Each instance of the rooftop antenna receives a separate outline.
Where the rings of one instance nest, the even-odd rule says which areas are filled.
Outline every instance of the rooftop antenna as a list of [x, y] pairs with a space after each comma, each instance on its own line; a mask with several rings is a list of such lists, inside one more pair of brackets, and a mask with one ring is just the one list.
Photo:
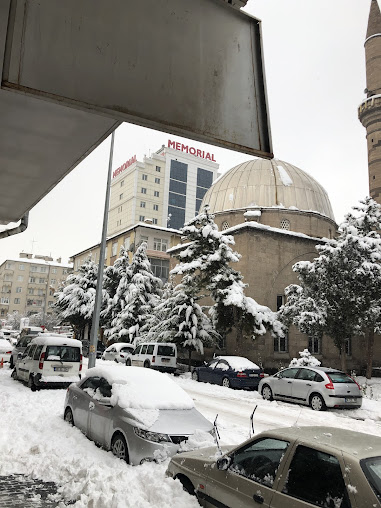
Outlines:
[[32, 245], [31, 250], [32, 254], [34, 251], [34, 243], [37, 243], [37, 241], [33, 238], [31, 242]]

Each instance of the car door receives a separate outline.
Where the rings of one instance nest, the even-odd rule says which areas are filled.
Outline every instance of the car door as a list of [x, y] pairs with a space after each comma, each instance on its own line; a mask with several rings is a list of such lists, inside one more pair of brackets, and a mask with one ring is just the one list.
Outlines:
[[89, 430], [89, 413], [94, 404], [93, 400], [93, 396], [100, 384], [100, 378], [95, 376], [86, 379], [80, 386], [73, 388], [72, 403], [73, 415], [75, 426], [79, 428], [84, 433], [87, 435]]
[[221, 471], [216, 464], [208, 466], [207, 475], [208, 475], [204, 492], [198, 491], [199, 497], [203, 498], [213, 506], [217, 506], [233, 508], [262, 507], [270, 508], [273, 495], [282, 473], [284, 459], [289, 443], [283, 440], [272, 438], [262, 438], [250, 442], [234, 452], [230, 458], [231, 462], [227, 469]]
[[290, 400], [292, 396], [292, 392], [293, 382], [295, 377], [299, 370], [299, 368], [288, 368], [280, 371], [274, 379], [273, 384], [274, 389], [273, 392], [274, 397], [289, 398]]
[[30, 347], [28, 346], [21, 354], [21, 358], [18, 359], [16, 368], [19, 379], [24, 380], [22, 381], [27, 381], [29, 377], [29, 372], [27, 369], [27, 357], [29, 353]]
[[310, 394], [313, 388], [315, 382], [316, 372], [310, 369], [306, 368], [300, 368], [300, 369], [292, 383], [292, 398], [295, 402], [308, 403]]
[[139, 366], [139, 357], [141, 349], [142, 346], [140, 345], [136, 347], [136, 348], [133, 352], [131, 358], [131, 362], [133, 366]]
[[212, 379], [213, 371], [218, 362], [218, 359], [214, 359], [209, 362], [209, 363], [202, 366], [198, 369], [198, 371], [199, 381], [208, 382]]
[[112, 423], [113, 408], [110, 403], [111, 393], [111, 387], [104, 378], [100, 378], [99, 382], [99, 386], [89, 404], [88, 434], [89, 438], [93, 440], [100, 445], [105, 446], [107, 441], [106, 438], [110, 424]]
[[271, 502], [271, 508], [310, 508], [318, 506], [322, 508], [353, 508], [345, 484], [343, 474], [345, 466], [340, 452], [329, 453], [325, 450], [300, 444], [293, 451], [292, 455], [285, 465], [285, 473], [278, 485], [278, 489]]
[[222, 381], [223, 377], [229, 377], [229, 370], [231, 373], [231, 370], [229, 364], [224, 360], [220, 360], [215, 366], [213, 370], [211, 370], [211, 378], [210, 382], [216, 384], [222, 384]]

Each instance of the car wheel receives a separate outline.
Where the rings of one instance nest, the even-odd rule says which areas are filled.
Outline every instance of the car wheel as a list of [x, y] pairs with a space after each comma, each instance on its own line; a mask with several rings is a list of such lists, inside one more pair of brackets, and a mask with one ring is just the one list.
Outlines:
[[124, 438], [121, 434], [117, 434], [112, 438], [111, 449], [112, 453], [117, 457], [129, 463], [129, 458], [127, 446], [126, 442]]
[[118, 363], [118, 361], [115, 357], [114, 361], [117, 363]]
[[199, 377], [197, 372], [195, 369], [192, 373], [192, 379], [195, 381], [199, 381]]
[[325, 403], [321, 395], [314, 393], [316, 394], [312, 394], [310, 398], [310, 407], [315, 411], [322, 411], [326, 409]]
[[175, 477], [181, 482], [184, 491], [193, 496], [195, 496], [195, 489], [192, 483], [189, 479], [189, 478], [183, 475], [179, 475]]
[[102, 355], [101, 359], [104, 361], [105, 361], [105, 359]]
[[271, 401], [272, 399], [273, 401], [273, 396], [272, 391], [269, 385], [264, 385], [262, 389], [262, 395], [263, 399]]
[[64, 420], [71, 425], [74, 426], [74, 420], [72, 410], [70, 408], [66, 408], [64, 415]]
[[144, 367], [146, 368], [150, 368], [150, 365], [149, 361], [145, 361], [144, 363]]
[[30, 375], [28, 381], [28, 386], [33, 392], [36, 391], [36, 386], [34, 382], [34, 380], [32, 376], [33, 375]]
[[11, 374], [12, 379], [17, 380], [18, 380], [18, 377], [17, 372], [15, 367]]
[[230, 388], [231, 386], [230, 380], [226, 377], [224, 377], [222, 381], [222, 386], [227, 387], [225, 388]]
[[130, 358], [127, 358], [126, 362], [126, 366], [131, 366], [132, 365], [131, 360]]

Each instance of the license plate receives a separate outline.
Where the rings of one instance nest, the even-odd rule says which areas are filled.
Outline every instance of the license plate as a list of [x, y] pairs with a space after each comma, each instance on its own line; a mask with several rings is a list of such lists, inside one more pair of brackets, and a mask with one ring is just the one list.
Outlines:
[[259, 375], [257, 374], [249, 374], [249, 377], [259, 377]]
[[355, 398], [347, 397], [349, 398], [345, 398], [345, 402], [353, 403], [357, 401], [357, 399]]
[[59, 372], [68, 372], [69, 370], [68, 368], [64, 367], [54, 367], [54, 371]]
[[171, 360], [168, 358], [162, 358], [162, 362], [168, 362]]

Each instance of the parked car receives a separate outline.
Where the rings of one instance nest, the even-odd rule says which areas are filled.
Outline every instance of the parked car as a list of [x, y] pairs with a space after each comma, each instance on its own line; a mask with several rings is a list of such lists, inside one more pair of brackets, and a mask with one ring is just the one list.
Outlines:
[[109, 360], [117, 362], [125, 363], [127, 358], [128, 354], [134, 351], [134, 346], [130, 343], [114, 343], [105, 349], [101, 357], [103, 361], [104, 360]]
[[177, 366], [177, 348], [175, 344], [171, 343], [162, 343], [151, 342], [147, 343], [141, 343], [127, 356], [126, 363], [127, 366], [137, 366], [155, 369], [164, 372], [175, 373]]
[[14, 379], [26, 382], [32, 391], [46, 387], [66, 387], [71, 383], [79, 381], [82, 368], [82, 354], [81, 349], [82, 345], [80, 341], [62, 336], [44, 334], [33, 338], [23, 353], [19, 353], [19, 357], [16, 362], [12, 375]]
[[267, 400], [278, 399], [308, 405], [315, 411], [323, 410], [327, 408], [337, 408], [356, 409], [361, 407], [362, 403], [362, 393], [360, 387], [355, 380], [345, 373], [335, 369], [320, 367], [293, 367], [282, 370], [274, 375], [261, 380], [258, 389], [259, 393]]
[[206, 363], [202, 366], [194, 368], [192, 372], [192, 378], [193, 380], [217, 384], [227, 387], [256, 390], [261, 379], [264, 375], [263, 369], [251, 361], [246, 358], [237, 356], [219, 356], [214, 358], [208, 363]]
[[14, 347], [7, 339], [1, 338], [0, 339], [0, 361], [6, 362], [10, 362], [12, 351]]
[[10, 360], [10, 368], [14, 368], [20, 353], [23, 354], [27, 347], [34, 338], [36, 338], [37, 334], [31, 334], [29, 335], [24, 335], [18, 339], [16, 344], [12, 351], [12, 354]]
[[131, 367], [126, 369], [116, 365], [105, 367], [101, 366], [88, 369], [86, 377], [78, 383], [69, 386], [64, 404], [64, 417], [66, 421], [76, 426], [89, 438], [129, 463], [135, 465], [148, 461], [156, 461], [173, 455], [178, 451], [180, 444], [199, 430], [212, 433], [213, 424], [197, 411], [190, 396], [167, 376], [152, 370]]
[[268, 508], [310, 508], [317, 506], [324, 508], [368, 508], [381, 506], [381, 437], [330, 427], [293, 427], [271, 430], [260, 434], [236, 447], [224, 447], [222, 456], [216, 460], [217, 448], [205, 448], [201, 450], [179, 454], [171, 458], [166, 475], [180, 480], [185, 490], [196, 496], [202, 506], [233, 508], [250, 508], [262, 506]]

